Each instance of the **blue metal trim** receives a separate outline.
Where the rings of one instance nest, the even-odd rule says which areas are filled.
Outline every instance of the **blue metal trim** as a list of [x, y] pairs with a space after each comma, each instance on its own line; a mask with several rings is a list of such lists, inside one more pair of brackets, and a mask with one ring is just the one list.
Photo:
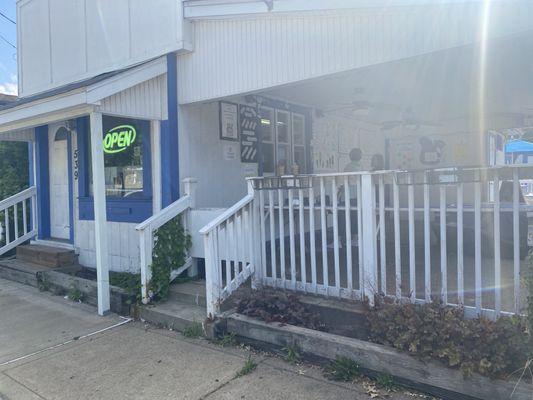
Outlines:
[[167, 54], [167, 93], [168, 121], [162, 121], [161, 126], [161, 140], [162, 202], [164, 208], [179, 198], [180, 194], [179, 187], [180, 178], [179, 173], [179, 143], [178, 120], [178, 104], [177, 91], [178, 87], [177, 72], [177, 58], [175, 53]]
[[76, 119], [77, 141], [78, 171], [78, 196], [81, 198], [87, 196], [88, 182], [87, 184], [88, 170], [88, 146], [89, 124], [89, 117], [81, 117]]
[[49, 174], [49, 149], [48, 125], [35, 127], [36, 157], [36, 171], [37, 201], [38, 237], [41, 239], [46, 239], [50, 237], [50, 197]]
[[[108, 197], [106, 200], [107, 221], [114, 222], [140, 223], [152, 216], [153, 208], [152, 199], [134, 199], [112, 198]], [[79, 198], [79, 219], [92, 221], [94, 218], [94, 201], [92, 197], [86, 197], [84, 198]]]
[[73, 182], [72, 175], [73, 171], [72, 167], [72, 135], [70, 130], [67, 135], [67, 146], [68, 168], [68, 196], [69, 208], [69, 242], [74, 244], [74, 223], [73, 200], [73, 195], [74, 197], [73, 188]]
[[[28, 142], [28, 154], [29, 178], [28, 183], [29, 181], [29, 186], [31, 187], [35, 185], [34, 172], [34, 167], [33, 148], [33, 144], [32, 142]], [[30, 216], [29, 221], [29, 229], [33, 231], [33, 212], [32, 207], [29, 207], [29, 208], [28, 212]]]

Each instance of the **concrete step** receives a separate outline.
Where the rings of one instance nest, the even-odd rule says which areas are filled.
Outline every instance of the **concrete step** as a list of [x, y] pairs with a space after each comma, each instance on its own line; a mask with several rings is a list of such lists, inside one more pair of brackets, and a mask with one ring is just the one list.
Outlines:
[[23, 261], [16, 259], [12, 259], [10, 260], [0, 260], [0, 278], [21, 283], [35, 287], [39, 286], [37, 274], [45, 270], [49, 270], [49, 268], [44, 266]]
[[35, 244], [30, 244], [17, 247], [16, 252], [16, 256], [19, 260], [53, 268], [64, 267], [77, 264], [78, 258], [74, 251], [67, 249]]
[[169, 300], [173, 300], [187, 304], [200, 306], [205, 308], [206, 304], [206, 293], [205, 280], [198, 280], [182, 283], [175, 283], [170, 286]]
[[140, 310], [140, 317], [150, 323], [163, 326], [181, 332], [197, 324], [202, 324], [206, 318], [206, 308], [177, 301], [173, 299], [169, 299], [164, 302], [153, 305], [142, 306]]

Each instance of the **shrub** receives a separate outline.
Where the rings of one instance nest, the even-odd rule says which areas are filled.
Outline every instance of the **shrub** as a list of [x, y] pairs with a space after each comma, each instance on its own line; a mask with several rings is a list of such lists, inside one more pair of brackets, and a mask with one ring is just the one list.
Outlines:
[[119, 287], [125, 290], [129, 298], [126, 303], [131, 304], [134, 298], [135, 303], [140, 304], [141, 300], [141, 281], [140, 274], [135, 274], [127, 272], [118, 272], [110, 271], [110, 275], [109, 277], [111, 285]]
[[376, 302], [376, 308], [366, 310], [372, 340], [378, 343], [389, 345], [397, 349], [408, 352], [426, 361], [436, 359], [451, 367], [458, 368], [467, 376], [475, 372], [491, 377], [504, 377], [524, 365], [527, 358], [528, 348], [528, 338], [525, 319], [517, 317], [503, 317], [493, 321], [484, 318], [466, 319], [461, 308], [444, 306], [437, 302], [422, 305], [400, 304], [381, 298]]
[[267, 322], [277, 322], [299, 326], [317, 330], [326, 330], [325, 324], [321, 322], [318, 314], [312, 312], [302, 303], [301, 303], [296, 295], [266, 290], [261, 290], [254, 292], [248, 296], [237, 301], [237, 312], [252, 317], [260, 319]]
[[186, 261], [187, 253], [192, 244], [190, 236], [182, 225], [181, 217], [176, 217], [158, 229], [154, 235], [155, 244], [153, 249], [152, 276], [150, 283], [150, 290], [155, 298], [159, 300], [165, 299], [168, 295], [170, 284], [170, 272], [181, 268]]

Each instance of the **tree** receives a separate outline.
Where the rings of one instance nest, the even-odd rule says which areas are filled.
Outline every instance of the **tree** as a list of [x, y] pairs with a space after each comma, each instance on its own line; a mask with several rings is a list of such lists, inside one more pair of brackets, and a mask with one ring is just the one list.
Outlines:
[[28, 148], [28, 144], [24, 142], [4, 142], [0, 141], [0, 201], [17, 193], [23, 190], [29, 186], [29, 169]]

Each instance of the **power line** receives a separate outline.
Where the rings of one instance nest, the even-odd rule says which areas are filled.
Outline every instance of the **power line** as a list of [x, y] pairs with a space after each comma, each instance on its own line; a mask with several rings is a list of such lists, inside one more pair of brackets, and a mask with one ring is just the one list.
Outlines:
[[12, 19], [7, 16], [7, 15], [0, 11], [0, 16], [1, 16], [10, 22], [16, 25], [16, 22]]
[[0, 33], [0, 39], [1, 39], [6, 43], [15, 49], [16, 49], [16, 46], [7, 39], [2, 35]]

